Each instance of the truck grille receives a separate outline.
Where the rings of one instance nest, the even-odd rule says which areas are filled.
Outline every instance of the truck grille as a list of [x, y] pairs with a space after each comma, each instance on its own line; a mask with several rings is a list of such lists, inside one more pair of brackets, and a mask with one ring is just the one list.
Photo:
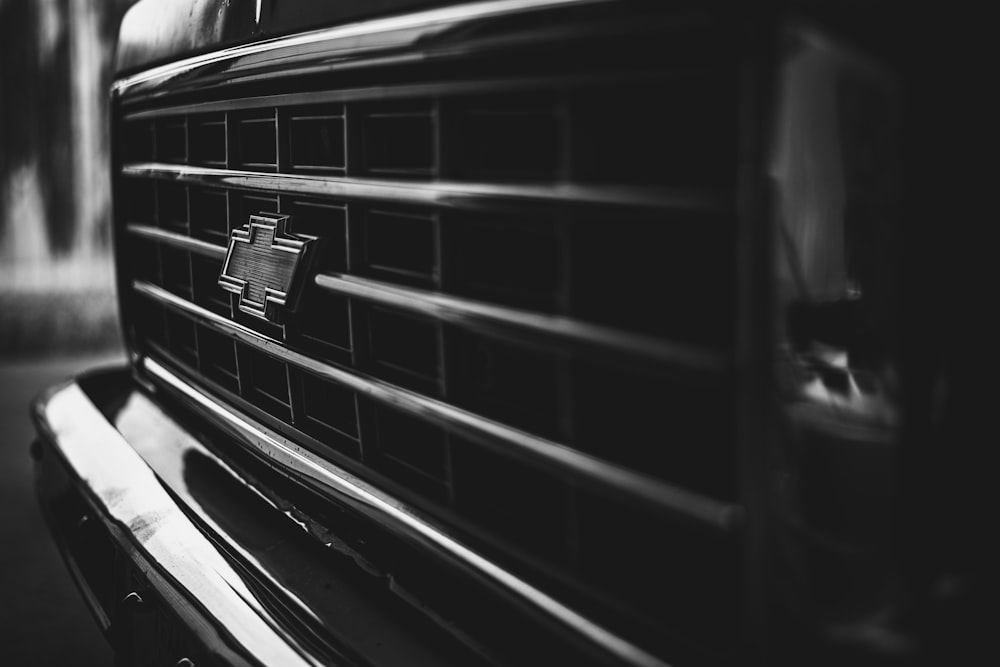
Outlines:
[[[116, 107], [116, 212], [126, 319], [132, 346], [219, 398], [338, 465], [418, 506], [485, 554], [539, 582], [627, 636], [656, 647], [665, 627], [717, 646], [736, 636], [738, 583], [736, 408], [731, 366], [736, 325], [736, 196], [739, 113], [738, 68], [723, 27], [654, 14], [615, 20], [583, 14], [576, 29], [521, 42], [516, 53], [488, 30], [468, 37], [460, 64], [444, 57], [417, 64], [369, 60], [320, 72], [303, 66], [279, 76], [231, 77], [224, 85], [122, 96]], [[261, 211], [291, 215], [288, 232], [319, 239], [320, 249], [297, 310], [280, 326], [243, 314], [217, 282], [230, 232]]]

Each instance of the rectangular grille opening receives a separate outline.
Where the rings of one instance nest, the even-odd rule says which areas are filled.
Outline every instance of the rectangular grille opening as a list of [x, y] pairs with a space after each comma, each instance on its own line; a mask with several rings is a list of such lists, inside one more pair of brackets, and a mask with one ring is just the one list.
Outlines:
[[434, 321], [416, 317], [377, 307], [371, 307], [368, 311], [368, 322], [370, 353], [372, 362], [384, 375], [404, 384], [432, 393], [438, 393], [438, 384], [440, 377], [440, 329]]
[[131, 324], [141, 342], [150, 342], [165, 346], [167, 342], [166, 337], [165, 311], [163, 306], [143, 297], [136, 295], [133, 300], [133, 308], [134, 314]]
[[230, 204], [233, 208], [233, 212], [229, 219], [230, 223], [230, 230], [249, 224], [249, 216], [261, 213], [278, 213], [278, 196], [257, 195], [230, 191]]
[[192, 280], [189, 252], [180, 250], [167, 246], [161, 246], [160, 251], [163, 287], [172, 292], [187, 299], [191, 299], [192, 293]]
[[156, 185], [154, 181], [137, 179], [123, 179], [121, 188], [124, 192], [123, 201], [123, 208], [126, 222], [148, 225], [156, 225]]
[[243, 397], [258, 407], [285, 421], [291, 421], [291, 399], [287, 365], [242, 344], [237, 344], [238, 359]]
[[222, 261], [210, 258], [192, 255], [192, 267], [194, 302], [226, 318], [232, 317], [232, 313], [230, 293], [219, 286], [218, 281], [221, 271]]
[[436, 217], [430, 213], [405, 210], [371, 209], [364, 212], [364, 255], [365, 265], [373, 274], [393, 278], [409, 279], [417, 284], [426, 285], [434, 280], [436, 271]]
[[197, 360], [198, 356], [195, 329], [194, 323], [185, 317], [176, 313], [166, 312], [166, 321], [167, 343], [169, 351], [181, 361], [193, 368], [197, 368]]
[[536, 310], [553, 311], [562, 299], [563, 277], [566, 267], [566, 241], [551, 222], [546, 220], [523, 220], [516, 222], [512, 219], [483, 213], [455, 213], [447, 218], [445, 257], [450, 258], [449, 291], [472, 297]]
[[227, 134], [226, 115], [223, 113], [192, 116], [189, 120], [191, 129], [191, 161], [195, 164], [220, 167], [225, 167], [227, 158]]
[[189, 226], [188, 192], [186, 186], [172, 183], [161, 183], [157, 183], [157, 193], [158, 219], [161, 226], [180, 232], [187, 233]]
[[313, 284], [307, 284], [304, 289], [300, 305], [293, 323], [289, 325], [287, 332], [290, 341], [316, 355], [343, 363], [349, 363], [352, 349], [350, 310], [349, 300], [345, 297], [322, 290]]
[[447, 469], [448, 459], [446, 434], [439, 428], [380, 405], [373, 405], [376, 440], [382, 466], [391, 476], [410, 486], [415, 486], [420, 490], [429, 491], [437, 496], [445, 492], [448, 481]]
[[620, 215], [603, 219], [596, 217], [577, 221], [572, 225], [574, 309], [581, 319], [610, 324], [680, 341], [716, 345], [728, 342], [734, 330], [735, 286], [735, 247], [733, 223], [718, 216], [665, 211], [661, 213], [627, 217]]
[[646, 370], [634, 370], [580, 360], [574, 367], [574, 416], [575, 444], [582, 449], [603, 458], [697, 491], [733, 501], [737, 494], [734, 407], [732, 399], [719, 388], [665, 377]]
[[131, 162], [155, 161], [155, 129], [152, 121], [135, 121], [124, 124], [122, 134], [121, 143], [124, 159]]
[[504, 342], [473, 333], [454, 331], [455, 357], [449, 359], [449, 386], [453, 401], [473, 411], [514, 426], [549, 437], [556, 437], [566, 429], [564, 403], [563, 364], [558, 351], [540, 350]]
[[361, 112], [363, 127], [361, 163], [365, 172], [370, 174], [403, 177], [432, 176], [436, 167], [435, 148], [436, 142], [433, 110], [429, 104], [408, 104], [404, 105], [384, 105], [370, 108]]
[[228, 196], [226, 190], [220, 190], [191, 187], [190, 192], [190, 204], [191, 232], [193, 236], [220, 245], [227, 245], [230, 231], [228, 205]]
[[305, 372], [295, 371], [301, 399], [301, 418], [297, 420], [296, 426], [337, 450], [353, 458], [359, 458], [360, 454], [357, 397], [353, 391]]
[[738, 119], [737, 88], [734, 78], [693, 76], [665, 82], [661, 86], [633, 85], [592, 89], [579, 93], [574, 101], [574, 169], [576, 177], [585, 181], [621, 182], [676, 186], [707, 187], [731, 186], [735, 181]]
[[288, 131], [289, 167], [291, 171], [330, 173], [343, 173], [346, 166], [346, 153], [344, 109], [342, 105], [331, 105], [327, 107], [294, 108], [288, 111]]
[[286, 199], [282, 201], [282, 210], [292, 216], [287, 225], [289, 233], [316, 237], [313, 265], [318, 272], [331, 271], [337, 273], [347, 272], [348, 241], [347, 236], [347, 205], [340, 202], [328, 202], [299, 199]]
[[239, 375], [237, 363], [235, 343], [231, 339], [200, 325], [197, 330], [200, 367], [199, 370], [208, 378], [230, 392], [239, 395]]
[[454, 164], [450, 165], [457, 178], [502, 178], [514, 180], [554, 179], [563, 167], [565, 120], [554, 100], [546, 100], [536, 97], [521, 99], [504, 96], [463, 101], [448, 109], [455, 117], [454, 135], [449, 137], [449, 157], [454, 156]]
[[274, 109], [235, 117], [235, 141], [231, 142], [230, 148], [233, 152], [230, 162], [234, 165], [254, 170], [277, 171], [277, 123]]
[[162, 162], [177, 163], [185, 163], [187, 159], [187, 126], [185, 118], [179, 119], [168, 119], [156, 122], [156, 135], [155, 146], [158, 160]]
[[131, 263], [132, 275], [137, 278], [157, 285], [161, 284], [160, 261], [159, 245], [150, 240], [138, 238], [131, 243]]
[[568, 561], [570, 552], [568, 489], [564, 481], [555, 476], [514, 461], [459, 438], [453, 438], [452, 460], [456, 507], [459, 512], [479, 524], [496, 531], [532, 555], [557, 564], [564, 564]]
[[330, 271], [343, 272], [347, 270], [348, 241], [347, 236], [347, 206], [339, 202], [328, 202], [298, 199], [282, 201], [282, 209], [291, 216], [288, 228], [290, 233], [312, 236], [322, 239], [322, 251], [317, 259], [317, 268]]

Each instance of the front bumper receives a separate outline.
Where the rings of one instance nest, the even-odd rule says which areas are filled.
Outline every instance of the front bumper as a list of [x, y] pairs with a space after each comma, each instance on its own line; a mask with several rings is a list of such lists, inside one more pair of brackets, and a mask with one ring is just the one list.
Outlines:
[[289, 520], [290, 510], [270, 503], [208, 447], [203, 436], [182, 426], [150, 394], [139, 388], [127, 369], [95, 372], [49, 390], [34, 403], [33, 414], [40, 437], [33, 447], [39, 501], [68, 567], [122, 664], [174, 664], [297, 665], [362, 663], [413, 664], [463, 663], [471, 659], [456, 642], [392, 594], [377, 573], [365, 572], [349, 555], [330, 549]]
[[[36, 447], [36, 485], [43, 511], [68, 566], [96, 618], [117, 651], [128, 662], [163, 661], [171, 665], [186, 658], [195, 663], [314, 665], [314, 661], [281, 630], [281, 625], [259, 603], [242, 576], [192, 520], [178, 500], [111, 423], [79, 383], [73, 382], [52, 389], [34, 403], [34, 416], [40, 437]], [[111, 372], [89, 378], [104, 386], [130, 383], [126, 372]]]

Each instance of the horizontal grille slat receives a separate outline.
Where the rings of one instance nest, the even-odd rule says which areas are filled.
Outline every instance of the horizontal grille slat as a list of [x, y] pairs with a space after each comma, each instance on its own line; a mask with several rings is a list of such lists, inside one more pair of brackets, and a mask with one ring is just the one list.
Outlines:
[[447, 96], [459, 96], [474, 93], [560, 89], [583, 85], [628, 82], [647, 85], [667, 85], [673, 79], [698, 75], [698, 70], [677, 68], [669, 78], [661, 72], [618, 72], [611, 74], [563, 75], [556, 77], [530, 77], [450, 81], [332, 90], [325, 90], [216, 100], [163, 106], [151, 109], [133, 110], [125, 113], [124, 120], [134, 121], [185, 115], [315, 104], [379, 100], [393, 100]]
[[716, 501], [667, 484], [639, 473], [615, 466], [557, 443], [540, 438], [422, 395], [354, 372], [349, 372], [299, 353], [246, 327], [218, 315], [153, 285], [138, 282], [133, 285], [136, 292], [165, 306], [172, 311], [189, 316], [213, 329], [266, 354], [367, 395], [388, 405], [425, 419], [431, 419], [472, 436], [500, 440], [522, 455], [573, 473], [586, 480], [721, 529], [733, 529], [739, 521], [739, 509], [733, 505]]
[[125, 228], [129, 233], [136, 236], [150, 239], [178, 248], [216, 259], [224, 259], [227, 248], [181, 234], [145, 225], [131, 224]]
[[316, 285], [335, 293], [359, 298], [434, 317], [457, 325], [494, 330], [498, 327], [510, 327], [520, 329], [542, 337], [570, 341], [584, 345], [610, 348], [683, 367], [715, 373], [723, 372], [725, 365], [720, 355], [707, 350], [685, 345], [668, 343], [661, 340], [567, 318], [508, 308], [434, 292], [406, 287], [367, 278], [344, 274], [321, 274], [315, 276]]
[[340, 177], [281, 173], [267, 174], [248, 170], [212, 168], [163, 163], [130, 163], [122, 167], [122, 174], [129, 177], [157, 179], [206, 186], [352, 200], [356, 199], [461, 208], [476, 208], [494, 202], [528, 202], [582, 206], [597, 204], [633, 207], [648, 207], [716, 212], [730, 212], [733, 203], [730, 197], [720, 192], [712, 193], [645, 187], [598, 185], [588, 186], [570, 183], [543, 185], [519, 183], [469, 183], [442, 181], [423, 182], [355, 177]]

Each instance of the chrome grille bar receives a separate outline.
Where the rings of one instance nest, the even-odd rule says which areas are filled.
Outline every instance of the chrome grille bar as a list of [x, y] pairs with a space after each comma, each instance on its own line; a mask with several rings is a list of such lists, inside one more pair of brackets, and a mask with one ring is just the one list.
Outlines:
[[227, 248], [188, 236], [146, 225], [134, 224], [127, 224], [126, 229], [130, 234], [160, 242], [180, 249], [187, 250], [208, 257], [221, 260], [225, 258]]
[[[603, 75], [566, 75], [558, 77], [508, 78], [485, 80], [477, 79], [428, 83], [313, 91], [177, 104], [128, 112], [123, 116], [126, 121], [160, 118], [189, 114], [212, 113], [278, 107], [361, 101], [368, 102], [454, 95], [491, 93], [509, 91], [529, 91], [563, 89], [582, 84], [592, 86], [607, 83], [641, 83], [667, 85], [670, 79], [661, 72], [639, 73], [633, 71]], [[672, 78], [693, 74], [697, 71], [680, 69], [669, 73]]]
[[295, 365], [309, 372], [347, 387], [373, 399], [422, 419], [429, 420], [473, 437], [502, 441], [507, 447], [525, 457], [604, 488], [648, 503], [715, 528], [728, 531], [736, 528], [740, 522], [740, 507], [707, 497], [603, 460], [550, 440], [536, 436], [442, 402], [360, 373], [347, 371], [287, 348], [284, 344], [181, 298], [161, 288], [142, 281], [135, 281], [132, 286], [136, 292], [208, 326], [218, 332], [240, 341], [285, 362]]
[[720, 355], [708, 349], [664, 341], [660, 339], [567, 318], [500, 306], [429, 291], [405, 287], [367, 278], [344, 274], [320, 274], [315, 277], [315, 283], [322, 288], [342, 295], [359, 298], [411, 311], [462, 326], [491, 329], [511, 327], [536, 335], [544, 336], [602, 348], [610, 348], [689, 369], [719, 374], [726, 366]]
[[696, 190], [666, 190], [662, 188], [621, 185], [584, 185], [573, 183], [542, 185], [523, 183], [470, 183], [443, 181], [420, 182], [365, 178], [259, 172], [150, 162], [126, 164], [121, 169], [123, 176], [167, 180], [202, 186], [232, 188], [281, 194], [295, 194], [349, 200], [367, 200], [461, 208], [481, 205], [485, 202], [500, 201], [587, 205], [601, 204], [715, 212], [729, 211], [731, 204], [728, 197], [722, 194]]

